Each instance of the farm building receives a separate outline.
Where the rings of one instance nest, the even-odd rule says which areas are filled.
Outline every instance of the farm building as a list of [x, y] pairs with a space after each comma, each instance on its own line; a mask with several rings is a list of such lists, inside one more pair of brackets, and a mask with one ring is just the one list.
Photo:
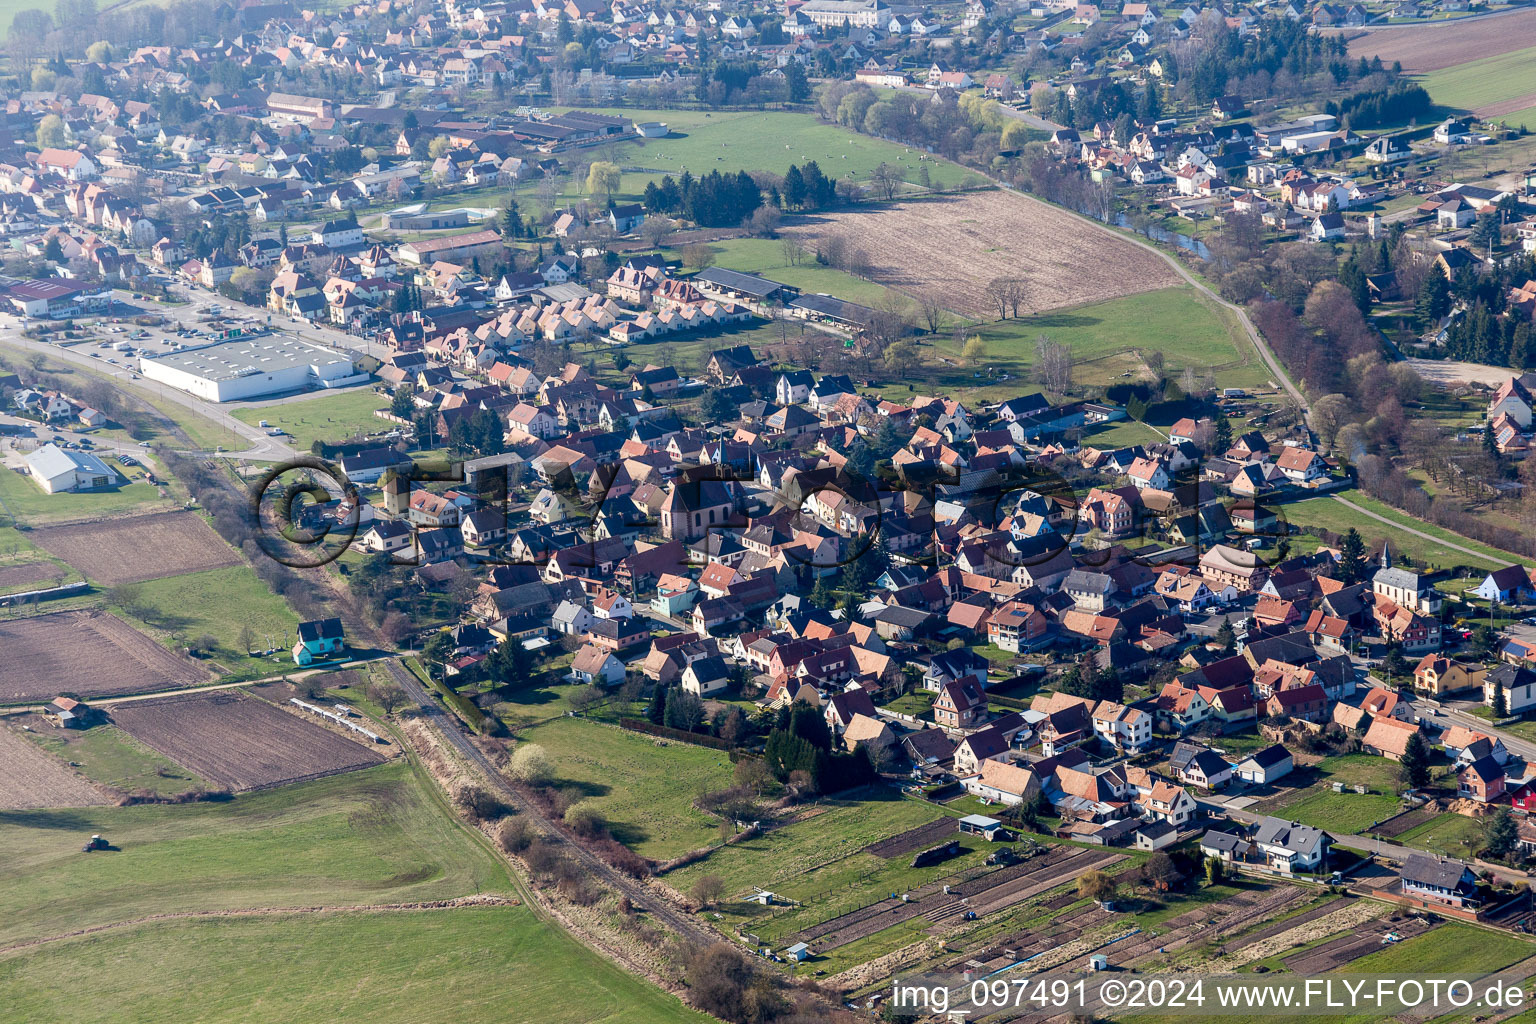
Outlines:
[[85, 704], [68, 697], [58, 696], [45, 705], [43, 713], [46, 719], [61, 728], [87, 728], [92, 722], [96, 712]]
[[815, 319], [850, 329], [861, 330], [878, 317], [877, 311], [868, 307], [821, 294], [801, 295], [789, 303], [790, 313], [802, 319]]
[[332, 389], [365, 382], [369, 375], [357, 372], [351, 355], [292, 339], [269, 336], [233, 339], [152, 358], [140, 358], [140, 370], [144, 376], [210, 401], [228, 402], [317, 388]]
[[734, 302], [767, 302], [776, 297], [791, 296], [797, 293], [793, 287], [753, 274], [715, 267], [711, 267], [698, 272], [690, 281], [706, 296]]
[[120, 475], [92, 453], [68, 451], [50, 443], [29, 454], [26, 459], [29, 472], [46, 493], [73, 492], [102, 489], [116, 486], [121, 480]]
[[344, 646], [344, 630], [339, 617], [301, 622], [296, 630], [299, 638], [292, 651], [295, 663], [302, 666], [311, 664], [313, 661], [342, 653]]

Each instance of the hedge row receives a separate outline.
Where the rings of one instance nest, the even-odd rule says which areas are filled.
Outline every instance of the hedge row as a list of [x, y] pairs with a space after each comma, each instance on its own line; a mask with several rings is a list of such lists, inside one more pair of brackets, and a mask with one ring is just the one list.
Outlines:
[[623, 729], [675, 740], [685, 743], [726, 751], [734, 750], [732, 744], [719, 738], [655, 724], [647, 720], [626, 717], [620, 720], [620, 725]]

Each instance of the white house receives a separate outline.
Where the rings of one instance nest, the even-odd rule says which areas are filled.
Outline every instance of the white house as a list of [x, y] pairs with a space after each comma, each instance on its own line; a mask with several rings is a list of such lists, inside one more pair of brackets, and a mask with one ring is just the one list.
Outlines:
[[1326, 832], [1316, 828], [1269, 816], [1262, 819], [1253, 839], [1269, 867], [1282, 873], [1317, 872], [1324, 869], [1332, 839]]
[[588, 608], [569, 601], [562, 601], [557, 607], [551, 617], [551, 625], [557, 631], [566, 635], [578, 635], [587, 632], [596, 618]]
[[29, 472], [43, 490], [49, 494], [99, 489], [115, 486], [121, 479], [118, 473], [92, 453], [68, 451], [50, 443], [29, 454], [26, 459]]
[[605, 686], [613, 685], [623, 681], [625, 674], [624, 664], [610, 651], [591, 643], [582, 646], [576, 653], [573, 659], [569, 676], [577, 682]]
[[1248, 756], [1236, 764], [1236, 774], [1242, 782], [1255, 785], [1269, 784], [1290, 773], [1294, 767], [1292, 755], [1284, 746], [1276, 744]]
[[730, 673], [723, 659], [716, 654], [696, 659], [687, 665], [682, 674], [681, 684], [684, 691], [701, 697], [708, 696], [726, 689], [730, 686]]

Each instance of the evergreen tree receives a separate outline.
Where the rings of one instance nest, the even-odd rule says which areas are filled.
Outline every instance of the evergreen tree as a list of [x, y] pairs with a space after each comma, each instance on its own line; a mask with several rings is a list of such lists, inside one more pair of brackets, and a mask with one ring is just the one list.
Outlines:
[[652, 700], [647, 710], [647, 718], [652, 724], [662, 725], [665, 721], [667, 698], [667, 688], [658, 683], [654, 691]]
[[1363, 541], [1356, 529], [1351, 526], [1340, 545], [1341, 555], [1338, 568], [1340, 577], [1346, 584], [1353, 584], [1362, 580], [1365, 574], [1365, 550]]
[[1400, 779], [1413, 789], [1423, 789], [1430, 782], [1430, 771], [1429, 750], [1421, 735], [1415, 731], [1408, 739], [1399, 766]]
[[1446, 278], [1442, 270], [1436, 265], [1426, 277], [1418, 292], [1415, 305], [1415, 314], [1422, 326], [1427, 327], [1434, 325], [1449, 312], [1451, 305], [1450, 283]]
[[1505, 857], [1515, 851], [1518, 845], [1518, 825], [1511, 812], [1510, 807], [1501, 807], [1485, 824], [1485, 853], [1497, 857]]
[[1229, 619], [1224, 619], [1214, 638], [1220, 645], [1223, 651], [1230, 654], [1235, 651], [1236, 640], [1235, 631]]
[[1496, 682], [1491, 709], [1494, 719], [1501, 720], [1508, 717], [1508, 710], [1507, 697], [1502, 682]]
[[1231, 422], [1224, 411], [1218, 411], [1215, 423], [1215, 452], [1224, 453], [1232, 447], [1233, 436]]
[[1371, 307], [1371, 300], [1365, 274], [1360, 265], [1357, 254], [1353, 251], [1340, 267], [1338, 281], [1350, 294], [1362, 314], [1368, 314]]

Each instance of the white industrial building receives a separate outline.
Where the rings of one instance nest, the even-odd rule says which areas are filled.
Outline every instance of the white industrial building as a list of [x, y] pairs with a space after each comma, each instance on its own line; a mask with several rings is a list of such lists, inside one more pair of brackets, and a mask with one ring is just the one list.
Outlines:
[[351, 355], [286, 337], [263, 336], [223, 341], [154, 358], [142, 357], [139, 364], [143, 375], [210, 401], [223, 402], [252, 399], [316, 388], [339, 388], [368, 381], [368, 374], [357, 372]]
[[26, 459], [29, 472], [45, 492], [52, 494], [69, 491], [79, 491], [112, 487], [119, 483], [120, 475], [96, 455], [86, 452], [69, 451], [50, 443], [29, 454]]

